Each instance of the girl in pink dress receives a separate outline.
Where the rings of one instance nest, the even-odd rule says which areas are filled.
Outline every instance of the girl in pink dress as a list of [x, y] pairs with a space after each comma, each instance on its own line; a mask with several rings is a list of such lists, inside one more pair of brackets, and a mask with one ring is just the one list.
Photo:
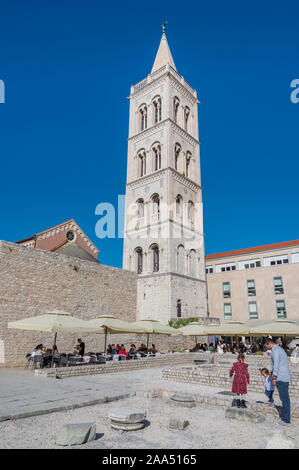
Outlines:
[[240, 353], [238, 356], [238, 362], [234, 363], [230, 371], [230, 377], [234, 376], [232, 387], [232, 392], [237, 393], [238, 397], [241, 395], [241, 403], [239, 397], [237, 400], [237, 404], [238, 408], [246, 408], [245, 400], [243, 399], [243, 395], [247, 394], [247, 383], [249, 384], [248, 364], [245, 364], [244, 360], [245, 360], [244, 354]]

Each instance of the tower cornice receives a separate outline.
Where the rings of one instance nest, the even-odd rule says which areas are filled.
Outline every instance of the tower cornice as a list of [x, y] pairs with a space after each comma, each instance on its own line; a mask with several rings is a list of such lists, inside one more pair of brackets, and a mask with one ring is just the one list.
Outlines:
[[176, 170], [171, 167], [169, 167], [156, 171], [150, 174], [139, 178], [134, 180], [127, 183], [126, 186], [131, 189], [135, 189], [151, 183], [160, 179], [164, 175], [165, 175], [167, 171], [170, 171], [173, 178], [188, 188], [196, 192], [202, 189], [201, 185], [199, 185], [180, 173]]
[[[169, 65], [165, 65], [158, 70], [152, 74], [150, 74], [144, 79], [137, 83], [136, 85], [132, 85], [130, 94], [129, 99], [133, 98], [131, 97], [137, 98], [146, 94], [155, 89], [155, 86], [158, 86], [167, 76], [171, 76], [174, 85], [176, 85], [178, 90], [193, 102], [199, 104], [196, 90], [192, 88], [178, 72]], [[151, 86], [156, 85], [153, 87]]]
[[138, 142], [144, 139], [149, 137], [160, 130], [162, 128], [164, 128], [166, 123], [169, 122], [171, 123], [171, 128], [173, 129], [190, 143], [194, 145], [200, 145], [200, 141], [196, 139], [190, 134], [186, 132], [183, 128], [176, 123], [171, 118], [167, 118], [162, 121], [158, 122], [160, 123], [155, 124], [147, 129], [136, 134], [128, 138], [128, 141], [132, 141], [132, 143]]

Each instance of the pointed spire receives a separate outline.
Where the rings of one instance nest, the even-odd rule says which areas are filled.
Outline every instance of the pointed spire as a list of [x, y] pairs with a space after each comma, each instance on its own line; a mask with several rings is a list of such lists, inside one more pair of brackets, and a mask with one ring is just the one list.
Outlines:
[[172, 55], [170, 50], [165, 32], [167, 22], [165, 21], [162, 26], [162, 36], [156, 57], [151, 72], [152, 73], [156, 71], [162, 67], [167, 64], [170, 64], [176, 71], [176, 69]]

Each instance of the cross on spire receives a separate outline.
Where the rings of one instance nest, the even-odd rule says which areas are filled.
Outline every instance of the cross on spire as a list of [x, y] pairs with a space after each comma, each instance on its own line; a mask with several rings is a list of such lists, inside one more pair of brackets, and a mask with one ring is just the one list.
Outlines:
[[176, 69], [168, 43], [167, 38], [165, 33], [166, 29], [167, 21], [164, 21], [162, 25], [161, 24], [163, 34], [161, 38], [160, 43], [153, 67], [151, 73], [155, 72], [156, 71], [168, 63], [175, 71]]

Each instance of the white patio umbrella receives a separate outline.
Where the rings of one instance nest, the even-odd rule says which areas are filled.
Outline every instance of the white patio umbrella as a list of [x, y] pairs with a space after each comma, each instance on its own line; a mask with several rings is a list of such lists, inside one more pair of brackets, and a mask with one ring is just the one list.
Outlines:
[[206, 336], [208, 335], [208, 331], [206, 326], [197, 322], [193, 322], [185, 326], [179, 328], [178, 331], [184, 336], [193, 336], [195, 337], [195, 341], [197, 344], [197, 336]]
[[146, 333], [147, 335], [147, 348], [148, 350], [149, 338], [149, 334], [153, 333], [154, 334], [160, 334], [171, 335], [176, 336], [182, 334], [177, 330], [167, 325], [165, 325], [155, 320], [141, 320], [133, 323], [135, 324], [133, 325], [140, 327], [142, 331], [140, 332], [142, 333]]
[[245, 324], [241, 322], [237, 321], [229, 321], [221, 325], [211, 325], [207, 327], [208, 333], [208, 335], [231, 336], [235, 336], [235, 340], [237, 344], [238, 341], [238, 336], [244, 336], [249, 335], [249, 327]]
[[250, 333], [253, 335], [282, 335], [286, 336], [286, 335], [295, 337], [299, 335], [299, 324], [293, 320], [285, 319], [276, 319], [278, 320], [271, 321], [265, 324], [257, 325], [250, 328]]
[[225, 336], [225, 335], [229, 336], [234, 335], [244, 336], [249, 334], [249, 327], [245, 324], [241, 322], [237, 321], [229, 321], [221, 325], [211, 325], [207, 327], [208, 333], [210, 335], [221, 335]]
[[179, 332], [184, 336], [205, 336], [209, 335], [207, 326], [196, 322], [187, 325], [178, 329]]
[[[143, 333], [142, 328], [137, 326], [135, 323], [122, 320], [111, 315], [109, 316], [100, 316], [87, 322], [91, 327], [97, 327], [102, 328], [105, 335], [104, 352], [105, 354], [106, 350], [107, 338], [107, 334], [137, 333]], [[99, 333], [102, 333], [100, 330]]]
[[90, 325], [89, 325], [87, 321], [76, 318], [67, 312], [59, 310], [53, 310], [41, 315], [22, 319], [8, 323], [8, 328], [35, 331], [51, 332], [55, 333], [52, 354], [52, 367], [54, 360], [54, 348], [56, 344], [57, 333], [62, 332], [98, 333], [100, 332], [104, 333], [104, 329]]

